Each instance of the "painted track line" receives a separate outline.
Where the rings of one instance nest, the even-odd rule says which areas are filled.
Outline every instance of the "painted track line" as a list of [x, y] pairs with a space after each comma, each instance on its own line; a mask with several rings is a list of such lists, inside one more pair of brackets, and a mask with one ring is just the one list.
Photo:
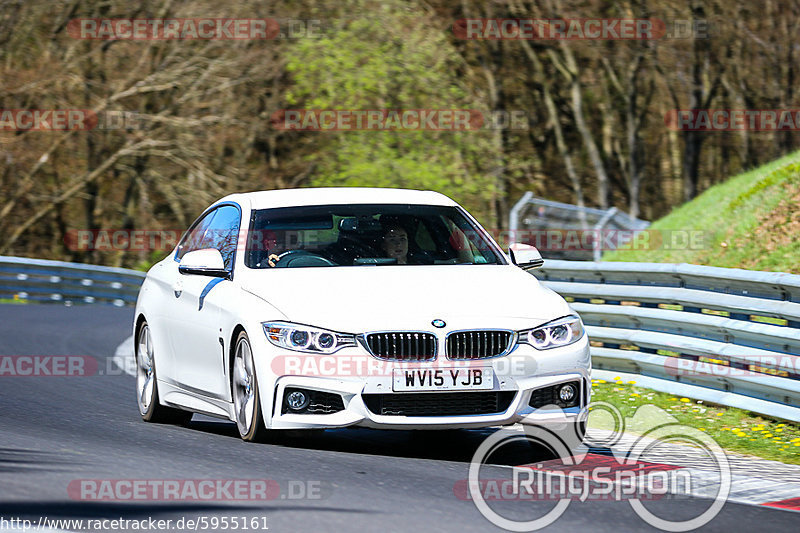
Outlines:
[[134, 354], [134, 342], [133, 335], [131, 335], [122, 342], [116, 349], [112, 361], [117, 367], [127, 374], [132, 376], [136, 376], [136, 372]]

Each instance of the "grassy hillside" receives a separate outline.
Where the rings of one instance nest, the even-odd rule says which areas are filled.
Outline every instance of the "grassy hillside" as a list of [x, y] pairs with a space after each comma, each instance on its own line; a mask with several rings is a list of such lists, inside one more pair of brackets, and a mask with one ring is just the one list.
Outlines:
[[[635, 249], [618, 250], [604, 255], [604, 260], [620, 261], [668, 262], [744, 268], [754, 270], [800, 273], [800, 151], [733, 178], [709, 189], [694, 200], [681, 206], [665, 217], [653, 223], [650, 229], [659, 231], [651, 235], [650, 242], [671, 241], [679, 245], [672, 249], [661, 246], [650, 246], [651, 249]], [[680, 245], [683, 232], [703, 232], [694, 247]]]

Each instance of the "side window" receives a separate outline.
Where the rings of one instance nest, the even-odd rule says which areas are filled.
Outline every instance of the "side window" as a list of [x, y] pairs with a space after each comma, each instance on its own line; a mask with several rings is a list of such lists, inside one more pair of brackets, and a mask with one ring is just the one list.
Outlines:
[[175, 258], [179, 262], [185, 254], [192, 251], [210, 247], [208, 236], [208, 229], [217, 211], [217, 209], [208, 213], [189, 230], [184, 236], [179, 245]]
[[215, 215], [210, 225], [207, 233], [208, 239], [206, 248], [215, 248], [220, 251], [224, 261], [225, 267], [228, 271], [232, 269], [239, 235], [240, 221], [240, 213], [238, 208], [230, 205], [226, 205], [219, 208], [215, 211]]

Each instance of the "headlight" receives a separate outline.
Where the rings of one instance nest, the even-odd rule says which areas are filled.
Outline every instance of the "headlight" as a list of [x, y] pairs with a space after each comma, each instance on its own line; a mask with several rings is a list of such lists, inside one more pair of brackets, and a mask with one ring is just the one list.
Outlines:
[[339, 333], [308, 326], [283, 322], [265, 322], [263, 327], [268, 340], [275, 346], [291, 350], [305, 352], [331, 354], [345, 347], [356, 346], [355, 335]]
[[573, 314], [553, 321], [533, 329], [520, 331], [519, 334], [519, 343], [531, 344], [535, 348], [540, 350], [569, 345], [579, 340], [584, 335], [584, 328], [581, 319]]

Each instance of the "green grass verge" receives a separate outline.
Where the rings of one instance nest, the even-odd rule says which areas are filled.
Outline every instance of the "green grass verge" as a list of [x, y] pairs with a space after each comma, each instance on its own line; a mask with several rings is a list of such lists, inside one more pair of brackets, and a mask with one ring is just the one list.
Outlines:
[[26, 300], [20, 299], [17, 297], [13, 297], [15, 298], [0, 298], [0, 303], [7, 304], [26, 304], [29, 302]]
[[[680, 206], [667, 216], [653, 223], [650, 228], [656, 232], [648, 241], [650, 245], [639, 245], [637, 249], [621, 249], [605, 254], [603, 260], [619, 261], [687, 263], [758, 270], [800, 273], [800, 165], [800, 151], [787, 156], [712, 187], [692, 201]], [[693, 245], [683, 244], [679, 238], [673, 241], [671, 235], [696, 232], [690, 235], [700, 236]]]
[[[800, 151], [730, 179], [709, 189], [692, 201], [678, 207], [671, 213], [651, 225], [650, 246], [615, 250], [604, 255], [603, 260], [616, 261], [686, 263], [758, 270], [800, 273]], [[619, 408], [624, 416], [631, 416], [638, 407], [649, 404], [659, 407], [682, 423], [703, 430], [725, 448], [733, 451], [800, 465], [800, 426], [773, 420], [739, 409], [727, 408], [638, 387], [630, 383], [608, 383], [596, 379], [593, 388], [596, 400], [609, 402]], [[677, 234], [701, 235], [695, 246], [664, 246], [678, 243], [670, 238]], [[778, 323], [773, 319], [764, 322]]]
[[[708, 404], [702, 401], [680, 397], [637, 386], [634, 382], [593, 380], [593, 401], [610, 403], [619, 409], [624, 417], [632, 417], [638, 408], [647, 405], [654, 405], [673, 417], [680, 423], [704, 431], [726, 450], [793, 464], [800, 464], [800, 425], [773, 420], [743, 410]], [[589, 415], [589, 427], [611, 429], [604, 418]], [[636, 432], [635, 426], [631, 431]]]

